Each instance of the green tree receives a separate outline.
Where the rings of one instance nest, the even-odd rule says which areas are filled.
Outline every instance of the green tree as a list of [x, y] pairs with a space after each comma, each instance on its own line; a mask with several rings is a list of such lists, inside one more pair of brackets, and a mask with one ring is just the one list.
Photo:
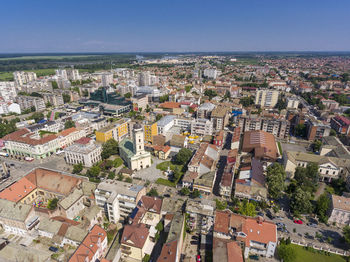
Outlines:
[[316, 213], [320, 221], [324, 223], [327, 223], [328, 219], [328, 217], [327, 213], [329, 209], [330, 204], [330, 200], [327, 194], [328, 193], [323, 193], [319, 198], [317, 201], [316, 206]]
[[48, 201], [47, 208], [50, 210], [55, 210], [57, 206], [59, 199], [57, 198], [52, 198], [54, 199], [49, 199]]
[[114, 139], [110, 139], [102, 145], [102, 150], [101, 155], [102, 159], [106, 159], [110, 157], [111, 155], [115, 155], [118, 154], [118, 142]]
[[44, 114], [40, 112], [36, 112], [34, 113], [28, 118], [31, 119], [35, 120], [36, 123], [43, 119], [44, 119]]
[[181, 194], [187, 196], [190, 194], [190, 190], [186, 187], [183, 187], [180, 191]]
[[309, 163], [306, 168], [302, 167], [297, 167], [294, 174], [294, 178], [297, 182], [298, 186], [300, 186], [302, 189], [311, 193], [316, 191], [318, 187], [319, 176], [318, 169], [318, 165], [315, 163]]
[[209, 97], [209, 101], [210, 100], [215, 97], [217, 96], [217, 92], [215, 90], [211, 89], [206, 89], [204, 93], [204, 95]]
[[64, 103], [69, 103], [71, 100], [71, 96], [69, 94], [63, 93], [62, 95]]
[[176, 155], [175, 158], [174, 163], [180, 165], [185, 165], [189, 161], [192, 156], [192, 151], [186, 148], [182, 148]]
[[306, 137], [306, 132], [307, 130], [305, 124], [298, 124], [295, 128], [295, 135], [299, 137]]
[[286, 175], [283, 166], [277, 163], [270, 165], [267, 169], [267, 173], [266, 180], [268, 188], [268, 192], [271, 198], [275, 199], [279, 199], [282, 195], [285, 188], [284, 183]]
[[310, 193], [298, 187], [293, 195], [292, 194], [290, 206], [294, 214], [306, 214], [311, 212], [312, 210], [312, 205], [310, 201], [311, 197]]
[[245, 199], [239, 204], [238, 213], [239, 213], [243, 215], [248, 216], [255, 217], [256, 215], [256, 207], [254, 203], [255, 202], [249, 202], [249, 201]]
[[331, 129], [330, 132], [330, 136], [336, 136], [337, 134], [335, 130], [333, 129]]
[[196, 188], [192, 193], [192, 195], [191, 193], [192, 198], [199, 198], [201, 194], [200, 193]]
[[281, 98], [279, 98], [275, 106], [275, 108], [281, 111], [281, 110], [286, 109], [287, 105], [287, 103], [285, 99]]
[[52, 81], [51, 84], [53, 89], [58, 89], [58, 85], [56, 81]]
[[319, 140], [315, 140], [312, 146], [313, 146], [313, 148], [315, 152], [319, 152], [321, 148], [322, 144], [323, 143]]
[[150, 188], [152, 189], [146, 194], [149, 196], [155, 197], [159, 196], [159, 195], [158, 191], [154, 188]]
[[75, 124], [75, 122], [71, 120], [69, 120], [65, 122], [64, 129], [70, 129], [68, 128], [76, 127]]
[[101, 171], [100, 167], [96, 165], [92, 166], [87, 172], [87, 176], [90, 177], [94, 177], [94, 178], [98, 177]]
[[350, 244], [350, 226], [346, 225], [345, 227], [344, 225], [343, 231], [343, 235], [346, 242], [346, 243]]
[[216, 209], [221, 210], [225, 210], [227, 207], [227, 202], [225, 201], [221, 201], [217, 199], [215, 200], [216, 204]]
[[161, 221], [156, 225], [155, 229], [156, 228], [158, 232], [160, 232], [164, 230], [164, 226], [162, 221]]
[[0, 120], [0, 138], [4, 137], [6, 135], [16, 131], [17, 130], [16, 123], [20, 121], [20, 119], [19, 118], [13, 119], [9, 121], [7, 120], [3, 120], [1, 117]]
[[115, 177], [115, 172], [111, 171], [108, 173], [108, 179], [114, 179]]
[[161, 114], [157, 114], [156, 117], [156, 121], [159, 121], [163, 116]]
[[284, 261], [282, 262], [294, 262], [296, 257], [296, 252], [291, 245], [284, 244], [280, 244], [277, 249], [277, 253], [280, 259]]
[[128, 183], [132, 183], [133, 181], [131, 177], [126, 177], [124, 181]]
[[129, 92], [125, 94], [124, 97], [127, 98], [131, 98], [132, 94]]
[[159, 98], [160, 103], [165, 103], [163, 102], [169, 101], [169, 95], [164, 95]]
[[81, 172], [83, 169], [83, 165], [84, 164], [81, 163], [73, 165], [73, 172], [72, 170], [73, 174], [77, 174]]
[[242, 104], [243, 107], [249, 107], [249, 106], [254, 104], [254, 100], [253, 98], [249, 96], [250, 97], [245, 97], [241, 98], [239, 103]]
[[191, 85], [187, 85], [186, 87], [185, 85], [185, 90], [187, 93], [191, 91], [189, 90], [191, 90], [193, 86]]

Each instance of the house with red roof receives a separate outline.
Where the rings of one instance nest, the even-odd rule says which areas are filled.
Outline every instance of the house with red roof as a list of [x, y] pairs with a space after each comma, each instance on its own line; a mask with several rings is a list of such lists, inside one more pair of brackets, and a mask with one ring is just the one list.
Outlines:
[[224, 211], [216, 211], [214, 226], [214, 238], [225, 239], [229, 240], [230, 239], [236, 240], [239, 245], [243, 247], [243, 252], [245, 259], [251, 253], [268, 257], [273, 257], [277, 246], [277, 226], [272, 222], [266, 221], [261, 217], [249, 217], [236, 214], [228, 210]]

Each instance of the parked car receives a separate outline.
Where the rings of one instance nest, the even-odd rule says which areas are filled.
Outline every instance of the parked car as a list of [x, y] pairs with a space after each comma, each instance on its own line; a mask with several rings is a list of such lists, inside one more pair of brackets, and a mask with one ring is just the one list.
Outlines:
[[56, 247], [51, 246], [50, 245], [49, 250], [53, 252], [57, 252], [59, 249]]
[[276, 223], [277, 227], [284, 227], [285, 225], [285, 224], [281, 222], [277, 222], [279, 223]]
[[311, 227], [317, 228], [315, 227], [319, 226], [315, 223], [308, 223], [307, 225]]
[[264, 213], [262, 212], [258, 212], [257, 215], [260, 216], [264, 217]]
[[201, 262], [201, 257], [202, 256], [198, 255], [196, 257], [196, 262]]
[[275, 219], [279, 220], [283, 220], [284, 219], [280, 216], [276, 216]]
[[197, 245], [198, 243], [198, 241], [191, 241], [189, 242], [193, 245]]
[[303, 224], [303, 221], [299, 219], [297, 219], [293, 221], [294, 223], [299, 224]]
[[170, 194], [164, 194], [163, 196], [167, 198], [171, 197], [170, 196]]
[[199, 237], [195, 235], [191, 237], [193, 240], [198, 240], [199, 238]]

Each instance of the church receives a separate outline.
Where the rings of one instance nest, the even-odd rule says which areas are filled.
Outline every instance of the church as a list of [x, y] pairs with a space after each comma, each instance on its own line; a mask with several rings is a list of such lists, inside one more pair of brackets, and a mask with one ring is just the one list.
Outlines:
[[151, 154], [145, 151], [144, 146], [144, 134], [142, 126], [139, 124], [135, 124], [133, 130], [133, 136], [132, 140], [126, 138], [122, 140], [119, 144], [119, 153], [121, 157], [127, 165], [129, 169], [134, 170], [140, 170], [147, 167], [151, 166]]

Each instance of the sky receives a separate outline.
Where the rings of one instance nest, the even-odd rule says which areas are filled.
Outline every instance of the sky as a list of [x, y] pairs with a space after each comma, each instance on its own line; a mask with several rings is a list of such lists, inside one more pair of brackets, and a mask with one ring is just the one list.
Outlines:
[[2, 0], [0, 6], [0, 53], [29, 52], [176, 52], [213, 51], [350, 51], [350, 0], [183, 0], [61, 0], [57, 1], [39, 0]]

